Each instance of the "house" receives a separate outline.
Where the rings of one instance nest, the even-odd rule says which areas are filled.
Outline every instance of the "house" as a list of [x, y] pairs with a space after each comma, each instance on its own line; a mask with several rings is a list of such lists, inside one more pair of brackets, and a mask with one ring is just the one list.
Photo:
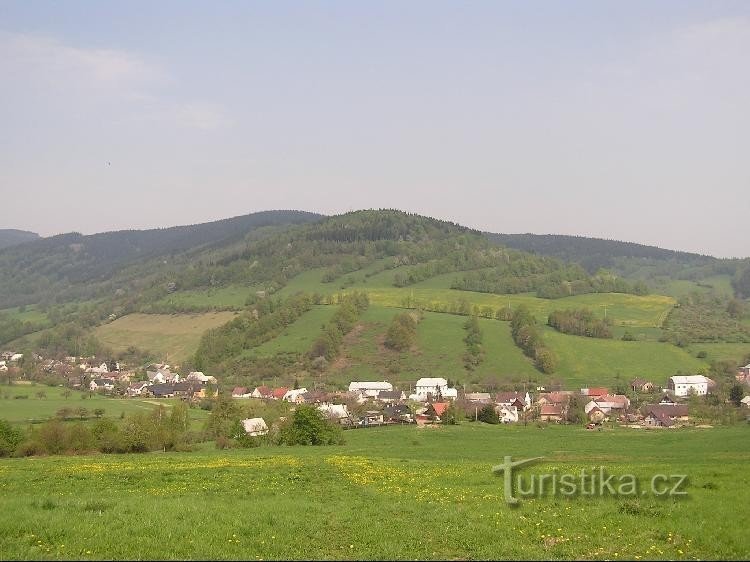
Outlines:
[[244, 387], [235, 387], [232, 392], [232, 398], [251, 398], [251, 393], [248, 388]]
[[10, 358], [9, 361], [12, 362], [16, 362], [20, 361], [23, 357], [23, 354], [21, 353], [13, 353]]
[[750, 364], [740, 368], [736, 378], [740, 381], [749, 381], [750, 379]]
[[93, 362], [91, 363], [86, 362], [80, 366], [84, 368], [84, 372], [89, 375], [100, 375], [105, 374], [110, 372], [108, 366], [106, 362], [96, 363]]
[[15, 352], [10, 351], [6, 351], [1, 353], [0, 355], [0, 359], [4, 360], [5, 361], [10, 361], [11, 359], [15, 354]]
[[511, 408], [514, 407], [522, 411], [528, 409], [531, 404], [531, 398], [527, 392], [524, 397], [520, 392], [500, 392], [495, 395], [495, 403], [499, 405]]
[[377, 398], [380, 392], [385, 391], [393, 391], [392, 384], [385, 381], [378, 381], [372, 382], [367, 381], [363, 382], [351, 382], [348, 388], [349, 392], [359, 392], [369, 398]]
[[191, 399], [197, 396], [198, 393], [201, 393], [201, 397], [205, 395], [205, 388], [199, 381], [188, 381], [187, 380], [178, 382], [173, 385], [174, 393], [175, 397], [187, 398]]
[[199, 382], [202, 384], [218, 384], [218, 380], [213, 376], [207, 376], [202, 372], [191, 372], [187, 375], [186, 380]]
[[404, 401], [406, 398], [405, 392], [398, 390], [393, 390], [391, 391], [380, 391], [377, 398], [378, 401], [388, 404], [392, 404], [398, 402]]
[[263, 418], [250, 418], [241, 420], [241, 422], [245, 431], [248, 436], [255, 437], [264, 435], [268, 434], [269, 430], [267, 425]]
[[588, 414], [590, 410], [596, 407], [602, 411], [605, 415], [609, 415], [611, 413], [624, 412], [630, 407], [630, 401], [625, 395], [603, 395], [605, 396], [600, 396], [588, 402], [584, 407], [585, 412]]
[[401, 423], [406, 422], [412, 422], [412, 417], [411, 412], [408, 406], [404, 404], [395, 404], [384, 407], [384, 418], [386, 422], [397, 422]]
[[301, 403], [305, 401], [301, 396], [308, 392], [306, 388], [301, 388], [299, 389], [295, 389], [287, 390], [282, 399], [286, 401], [296, 403]]
[[644, 417], [644, 424], [647, 417], [651, 416], [652, 421], [655, 420], [661, 419], [665, 416], [673, 422], [679, 421], [684, 422], [689, 420], [687, 404], [659, 404], [657, 405], [646, 405], [642, 410]]
[[173, 373], [166, 369], [160, 369], [156, 371], [147, 371], [146, 373], [149, 381], [153, 383], [153, 384], [176, 383], [180, 381], [180, 375], [177, 373]]
[[148, 392], [155, 398], [169, 398], [174, 397], [175, 393], [174, 387], [173, 385], [164, 383], [165, 384], [154, 384], [148, 388]]
[[571, 391], [551, 391], [553, 392], [541, 393], [536, 401], [540, 406], [549, 405], [560, 405], [567, 404], [574, 393]]
[[741, 400], [741, 404], [746, 407], [750, 407], [750, 396], [746, 396]]
[[676, 403], [674, 399], [670, 396], [669, 392], [665, 392], [662, 396], [660, 400], [659, 404], [674, 404]]
[[329, 397], [328, 393], [321, 391], [307, 391], [299, 396], [297, 401], [298, 403], [313, 404], [319, 404], [328, 401]]
[[325, 403], [318, 406], [318, 408], [328, 419], [336, 421], [340, 423], [348, 423], [351, 421], [347, 406], [344, 404], [333, 404]]
[[503, 404], [495, 406], [495, 410], [499, 417], [501, 423], [517, 423], [519, 420], [519, 410], [515, 405], [510, 406]]
[[588, 404], [593, 404], [595, 405], [586, 411], [587, 416], [590, 422], [595, 423], [600, 423], [606, 419], [606, 412], [602, 411], [593, 401]]
[[454, 388], [449, 388], [446, 378], [422, 378], [417, 381], [415, 388], [415, 392], [408, 398], [418, 401], [427, 401], [430, 397], [438, 398], [457, 399], [457, 390]]
[[609, 393], [608, 389], [600, 387], [596, 388], [581, 388], [581, 395], [589, 397], [598, 397], [610, 394]]
[[358, 424], [363, 426], [376, 425], [383, 425], [384, 421], [384, 417], [382, 413], [378, 411], [368, 411], [359, 418]]
[[281, 388], [277, 388], [272, 391], [271, 398], [275, 400], [282, 400], [286, 394], [288, 390], [288, 388], [284, 387], [279, 387]]
[[260, 386], [255, 388], [251, 394], [251, 398], [262, 399], [269, 399], [273, 397], [273, 391], [270, 387], [264, 386]]
[[713, 380], [701, 375], [690, 375], [688, 376], [678, 375], [670, 377], [668, 384], [668, 388], [674, 392], [675, 396], [682, 397], [688, 396], [689, 394], [704, 395], [708, 394], [715, 384]]
[[113, 390], [115, 386], [115, 382], [113, 379], [109, 379], [99, 378], [90, 381], [89, 386], [90, 391], [96, 391], [100, 390], [109, 391]]
[[653, 412], [649, 411], [643, 419], [643, 424], [647, 426], [658, 427], [674, 427], [674, 422], [667, 414], [660, 412]]
[[490, 393], [478, 392], [472, 393], [467, 393], [463, 396], [468, 402], [480, 404], [487, 404], [491, 402], [491, 397]]
[[127, 394], [131, 397], [140, 396], [146, 392], [147, 392], [148, 388], [151, 384], [147, 381], [141, 381], [143, 382], [138, 382], [130, 384], [127, 389]]
[[654, 390], [654, 386], [652, 382], [646, 380], [641, 378], [635, 378], [630, 384], [631, 389], [635, 392], [651, 392]]
[[563, 410], [562, 405], [558, 404], [551, 403], [542, 405], [540, 411], [540, 420], [548, 422], [561, 422], [563, 419]]

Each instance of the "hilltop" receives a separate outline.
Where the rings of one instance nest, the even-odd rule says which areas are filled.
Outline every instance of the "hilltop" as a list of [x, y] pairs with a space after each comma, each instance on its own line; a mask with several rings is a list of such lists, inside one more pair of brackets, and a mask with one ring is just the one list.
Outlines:
[[35, 240], [40, 238], [38, 234], [33, 232], [14, 229], [0, 229], [0, 249]]

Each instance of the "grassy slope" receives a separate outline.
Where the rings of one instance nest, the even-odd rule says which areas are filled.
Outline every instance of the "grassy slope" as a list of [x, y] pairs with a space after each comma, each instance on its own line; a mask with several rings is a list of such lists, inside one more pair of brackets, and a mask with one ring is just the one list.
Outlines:
[[174, 304], [182, 306], [202, 306], [231, 307], [240, 310], [245, 307], [245, 303], [248, 297], [255, 294], [257, 288], [235, 285], [231, 285], [226, 287], [214, 288], [206, 290], [193, 290], [176, 292], [161, 299], [160, 304]]
[[273, 355], [279, 352], [289, 352], [304, 353], [310, 350], [312, 343], [319, 335], [322, 327], [333, 315], [337, 311], [337, 306], [317, 305], [303, 315], [283, 333], [274, 339], [248, 351], [248, 354], [260, 356]]
[[[750, 460], [750, 443], [747, 426], [707, 430], [590, 432], [574, 427], [507, 427], [467, 424], [424, 431], [410, 426], [347, 432], [347, 445], [321, 448], [266, 448], [195, 453], [1, 460], [3, 508], [0, 512], [0, 550], [7, 559], [185, 559], [479, 559], [508, 558], [553, 559], [740, 559], [750, 553], [750, 538], [742, 531], [750, 522], [748, 510], [737, 508], [750, 502], [746, 465]], [[573, 474], [602, 465], [610, 475], [636, 474], [647, 488], [651, 474], [689, 474], [686, 500], [600, 498], [581, 496], [570, 499], [525, 499], [517, 509], [510, 509], [501, 498], [502, 482], [490, 469], [506, 455], [546, 457], [523, 474], [555, 469]]]
[[143, 350], [149, 351], [174, 362], [183, 361], [195, 352], [201, 336], [205, 330], [218, 326], [232, 319], [235, 313], [231, 312], [213, 312], [202, 314], [161, 315], [131, 314], [99, 327], [95, 331], [95, 335], [104, 343], [116, 351], [122, 351], [133, 345]]
[[692, 356], [684, 350], [670, 344], [655, 342], [630, 342], [580, 337], [560, 334], [548, 327], [543, 334], [548, 346], [558, 354], [560, 361], [555, 377], [561, 378], [572, 388], [595, 384], [614, 384], [617, 380], [617, 374], [621, 375], [621, 382], [625, 383], [637, 376], [647, 378], [657, 384], [666, 384], [666, 379], [679, 371], [692, 374], [702, 367], [706, 367], [707, 363]]
[[33, 305], [25, 306], [24, 312], [20, 312], [18, 307], [0, 310], [0, 314], [4, 315], [8, 317], [17, 319], [23, 322], [31, 322], [41, 324], [47, 323], [48, 319], [46, 313], [38, 310]]

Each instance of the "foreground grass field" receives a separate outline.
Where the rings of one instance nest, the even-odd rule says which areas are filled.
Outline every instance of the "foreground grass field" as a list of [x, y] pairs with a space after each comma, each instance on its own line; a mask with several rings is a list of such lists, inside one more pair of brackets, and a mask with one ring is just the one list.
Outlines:
[[[750, 429], [744, 425], [730, 428], [650, 431], [622, 429], [592, 433], [576, 427], [509, 427], [467, 424], [442, 428], [393, 427], [347, 432], [345, 445], [319, 448], [277, 448], [173, 454], [17, 459], [0, 461], [0, 552], [3, 559], [301, 559], [477, 559], [500, 558], [561, 559], [740, 559], [750, 555], [750, 538], [745, 531], [750, 520], [747, 464], [750, 460]], [[502, 496], [502, 480], [490, 471], [506, 454], [517, 458], [546, 457], [528, 472], [558, 471], [569, 474], [600, 466], [612, 475], [634, 474], [645, 479], [657, 473], [689, 475], [686, 499], [588, 497], [524, 499], [518, 508], [507, 507]]]
[[131, 314], [99, 327], [93, 332], [101, 341], [117, 352], [125, 351], [129, 346], [135, 346], [170, 361], [177, 362], [185, 360], [194, 353], [204, 331], [226, 323], [234, 317], [235, 312], [213, 312], [201, 314], [177, 314], [173, 315], [151, 314]]

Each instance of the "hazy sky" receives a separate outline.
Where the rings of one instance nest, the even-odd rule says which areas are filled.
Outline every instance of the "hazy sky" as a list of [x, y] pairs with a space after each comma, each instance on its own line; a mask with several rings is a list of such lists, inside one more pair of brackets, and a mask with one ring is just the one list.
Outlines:
[[578, 234], [620, 239], [725, 256], [750, 255], [750, 1], [543, 1], [199, 2], [44, 2], [0, 1], [0, 192], [4, 206], [0, 227], [30, 229], [46, 235], [75, 230], [85, 233], [201, 222], [268, 209], [285, 208], [335, 213], [362, 208], [400, 208], [491, 231]]

